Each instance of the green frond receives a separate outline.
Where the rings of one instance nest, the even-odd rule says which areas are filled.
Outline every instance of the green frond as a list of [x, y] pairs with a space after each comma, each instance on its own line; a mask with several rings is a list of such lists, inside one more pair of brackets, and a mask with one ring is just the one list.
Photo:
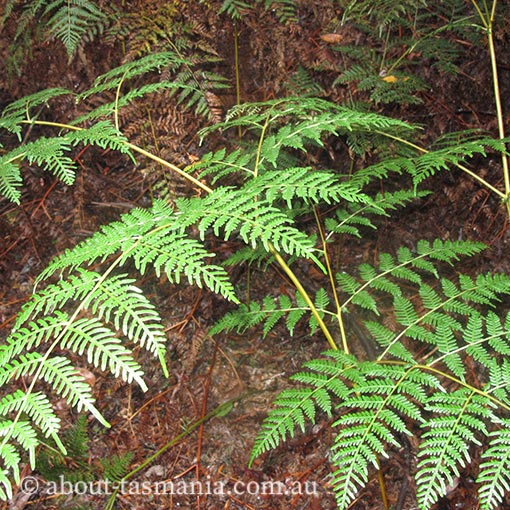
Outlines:
[[313, 79], [305, 68], [300, 65], [294, 73], [289, 78], [285, 86], [291, 95], [304, 97], [309, 96], [321, 96], [325, 94], [324, 89]]
[[0, 195], [17, 204], [18, 206], [20, 204], [22, 180], [19, 164], [19, 157], [8, 154], [0, 157]]
[[67, 250], [53, 261], [39, 276], [39, 280], [45, 279], [57, 271], [76, 268], [85, 263], [91, 263], [104, 260], [112, 254], [119, 253], [122, 264], [131, 259], [139, 271], [144, 274], [148, 267], [153, 268], [158, 276], [164, 271], [170, 282], [179, 283], [183, 274], [191, 284], [203, 285], [231, 300], [237, 302], [233, 287], [228, 278], [227, 272], [219, 266], [205, 263], [213, 255], [205, 250], [201, 243], [179, 232], [182, 222], [166, 202], [156, 201], [151, 209], [135, 209], [122, 216], [120, 220], [103, 227], [91, 237], [72, 249]]
[[417, 500], [420, 508], [428, 508], [436, 503], [438, 499], [446, 494], [448, 484], [452, 484], [454, 476], [459, 476], [459, 468], [470, 462], [469, 445], [473, 443], [480, 446], [479, 435], [487, 436], [486, 420], [494, 420], [493, 412], [487, 407], [487, 400], [466, 388], [462, 388], [452, 393], [436, 393], [429, 398], [426, 405], [426, 410], [430, 413], [430, 417], [423, 426], [426, 431], [422, 436], [423, 441], [420, 446], [418, 457], [422, 459], [417, 463], [418, 471], [416, 476], [417, 486]]
[[428, 375], [424, 377], [404, 365], [386, 365], [370, 362], [364, 362], [358, 366], [365, 377], [358, 380], [350, 394], [340, 402], [340, 408], [348, 410], [332, 425], [339, 428], [332, 450], [332, 461], [335, 469], [332, 482], [335, 488], [337, 504], [340, 509], [346, 509], [355, 497], [360, 487], [367, 484], [370, 466], [379, 469], [379, 456], [387, 456], [386, 449], [387, 444], [398, 446], [396, 437], [398, 433], [410, 434], [403, 416], [419, 422], [423, 420], [421, 407], [427, 398], [427, 394], [423, 389], [423, 385], [437, 387], [438, 383], [435, 378]]
[[[5, 469], [0, 469], [0, 498], [3, 500], [11, 499], [13, 494], [12, 489], [12, 485], [11, 481], [8, 476], [9, 475], [9, 471]], [[11, 466], [14, 468], [16, 455], [13, 450], [13, 446], [9, 444], [5, 444], [2, 446], [0, 446], [0, 458], [4, 461], [6, 466]]]
[[23, 154], [30, 164], [34, 163], [42, 167], [46, 170], [52, 173], [66, 184], [70, 185], [74, 183], [76, 169], [76, 165], [70, 157], [63, 154], [69, 152], [71, 148], [70, 142], [64, 137], [47, 138], [41, 137], [36, 140], [23, 145]]
[[279, 22], [287, 25], [298, 22], [297, 5], [296, 0], [265, 0], [265, 9], [270, 10], [275, 13], [278, 18]]
[[[89, 362], [104, 370], [106, 366], [116, 375], [130, 381], [134, 379], [145, 389], [140, 367], [131, 359], [130, 351], [119, 345], [119, 341], [111, 330], [105, 327], [101, 321], [112, 322], [116, 330], [121, 331], [129, 340], [137, 342], [143, 347], [157, 355], [165, 373], [167, 373], [165, 357], [166, 349], [166, 339], [160, 318], [154, 307], [139, 289], [133, 285], [134, 281], [121, 274], [105, 279], [99, 274], [78, 269], [79, 276], [71, 275], [67, 280], [63, 280], [36, 293], [24, 306], [15, 324], [2, 354], [3, 358], [11, 357], [49, 338], [59, 338], [60, 345], [81, 354], [86, 343]], [[47, 315], [55, 308], [59, 309], [71, 301], [79, 303], [83, 309], [89, 309], [97, 318], [87, 320], [83, 319], [70, 323], [67, 315], [55, 311], [55, 317]], [[44, 313], [45, 317], [38, 320], [27, 328], [21, 328], [22, 324], [39, 313]]]
[[[212, 335], [227, 331], [235, 331], [240, 334], [242, 334], [249, 329], [257, 326], [263, 323], [263, 336], [265, 337], [276, 325], [280, 320], [286, 317], [285, 325], [291, 336], [298, 321], [306, 314], [310, 312], [309, 308], [300, 295], [296, 292], [295, 304], [285, 295], [279, 296], [278, 301], [267, 295], [263, 300], [262, 305], [252, 300], [249, 305], [241, 304], [238, 309], [231, 311], [226, 314], [217, 322], [213, 326], [208, 333]], [[321, 290], [315, 299], [318, 304], [324, 303], [327, 298]], [[317, 327], [316, 322], [310, 319], [310, 328], [313, 334]]]
[[330, 204], [340, 202], [344, 200], [350, 202], [368, 202], [369, 198], [348, 181], [343, 183], [338, 181], [338, 176], [332, 172], [315, 170], [309, 167], [297, 167], [274, 171], [266, 171], [256, 179], [249, 187], [254, 191], [258, 191], [267, 201], [272, 203], [279, 199], [284, 201], [289, 209], [292, 208], [294, 199], [301, 199], [313, 204], [324, 203]]
[[92, 313], [108, 322], [113, 322], [114, 327], [121, 332], [130, 340], [138, 343], [150, 352], [157, 354], [165, 373], [167, 372], [165, 359], [166, 347], [166, 338], [160, 317], [155, 308], [145, 296], [142, 290], [133, 285], [134, 280], [128, 278], [124, 275], [118, 275], [104, 280], [100, 275], [96, 275], [96, 284], [93, 292], [89, 292], [82, 306], [90, 309]]
[[29, 453], [30, 463], [31, 467], [34, 468], [35, 450], [39, 444], [35, 430], [29, 422], [22, 420], [14, 421], [10, 420], [0, 421], [0, 437], [5, 438], [1, 444], [1, 456], [6, 466], [13, 471], [13, 475], [15, 482], [19, 483], [19, 470], [20, 458], [14, 446], [5, 441], [12, 440], [18, 443], [23, 449]]
[[102, 466], [105, 479], [115, 482], [119, 482], [127, 475], [134, 456], [133, 452], [129, 451], [124, 454], [114, 455], [108, 458], [100, 459], [101, 466]]
[[[257, 103], [249, 103], [233, 107], [226, 116], [226, 120], [201, 130], [199, 134], [202, 138], [211, 132], [219, 129], [234, 128], [238, 126], [245, 127], [251, 131], [263, 132], [265, 125], [274, 126], [274, 132], [264, 140], [261, 156], [269, 162], [274, 162], [278, 157], [279, 152], [285, 147], [301, 149], [307, 144], [313, 143], [322, 146], [321, 137], [326, 134], [347, 135], [358, 132], [384, 131], [399, 130], [411, 131], [413, 127], [404, 122], [372, 113], [363, 112], [336, 105], [325, 99], [300, 97], [290, 97]], [[296, 122], [289, 125], [288, 121], [289, 116]], [[284, 125], [279, 128], [275, 128], [280, 124]]]
[[102, 93], [111, 90], [115, 90], [125, 82], [130, 79], [156, 71], [159, 72], [167, 68], [172, 69], [176, 69], [182, 64], [192, 64], [180, 57], [173, 51], [171, 52], [164, 52], [152, 53], [146, 56], [131, 62], [126, 63], [111, 70], [96, 78], [92, 87], [80, 94], [77, 98], [81, 101], [93, 95]]
[[70, 132], [66, 135], [66, 139], [74, 146], [81, 144], [86, 145], [88, 144], [95, 145], [104, 149], [109, 149], [123, 153], [129, 154], [131, 158], [133, 158], [128, 145], [128, 141], [125, 136], [121, 133], [108, 121], [101, 121], [85, 129]]
[[[143, 378], [143, 372], [139, 364], [133, 359], [131, 351], [122, 346], [120, 341], [110, 329], [104, 326], [102, 322], [95, 318], [84, 318], [76, 320], [69, 324], [61, 337], [60, 343], [63, 348], [81, 355], [86, 351], [87, 355], [87, 363], [103, 370], [109, 369], [114, 376], [128, 382], [136, 381], [144, 392], [147, 388]], [[75, 405], [76, 400], [71, 400], [71, 405]]]
[[20, 123], [25, 120], [30, 120], [30, 111], [38, 106], [47, 104], [52, 99], [64, 95], [73, 95], [72, 91], [59, 87], [42, 90], [23, 97], [9, 104], [2, 112], [0, 119], [0, 127], [18, 135], [18, 139], [21, 141], [20, 131], [21, 133]]
[[349, 389], [340, 379], [341, 375], [348, 376], [356, 362], [355, 358], [338, 352], [327, 352], [329, 356], [334, 357], [334, 362], [325, 360], [321, 363], [316, 363], [309, 366], [314, 372], [293, 375], [294, 380], [307, 383], [311, 387], [290, 389], [282, 392], [273, 404], [274, 408], [265, 419], [258, 434], [251, 454], [250, 465], [256, 457], [269, 450], [275, 448], [284, 440], [289, 437], [293, 437], [297, 426], [303, 431], [307, 420], [314, 424], [316, 417], [316, 407], [331, 416], [332, 408], [331, 394], [336, 396], [348, 394]]
[[[378, 315], [378, 306], [372, 295], [368, 293], [368, 289], [373, 289], [384, 292], [392, 296], [394, 300], [395, 311], [401, 324], [409, 326], [417, 322], [417, 317], [410, 304], [401, 295], [400, 286], [388, 278], [391, 277], [417, 284], [421, 287], [422, 278], [418, 271], [425, 271], [437, 276], [438, 272], [432, 260], [436, 260], [452, 264], [462, 255], [470, 256], [483, 250], [486, 246], [481, 243], [462, 241], [441, 241], [436, 239], [432, 244], [426, 241], [419, 241], [414, 254], [407, 248], [399, 250], [397, 254], [397, 264], [390, 254], [379, 254], [379, 267], [373, 267], [366, 263], [359, 265], [360, 280], [364, 281], [363, 285], [351, 276], [340, 273], [336, 274], [336, 279], [343, 291], [351, 295], [343, 305], [352, 303], [372, 311]], [[475, 292], [477, 296], [484, 292], [494, 297], [494, 292], [488, 290], [488, 286], [484, 286], [485, 291], [479, 289]], [[424, 291], [429, 300], [432, 298], [432, 293], [427, 286]], [[455, 286], [452, 294], [459, 296], [458, 292]], [[474, 287], [471, 283], [469, 292], [474, 293]], [[465, 299], [468, 290], [463, 293]], [[470, 285], [466, 281], [465, 286]]]
[[499, 424], [500, 428], [489, 433], [489, 447], [483, 452], [479, 475], [476, 481], [480, 486], [479, 493], [480, 506], [481, 510], [489, 510], [500, 508], [505, 500], [505, 495], [510, 489], [510, 419], [502, 419]]
[[[383, 194], [379, 193], [374, 198], [367, 202], [361, 204], [355, 203], [348, 204], [345, 208], [340, 208], [336, 211], [335, 216], [326, 218], [325, 225], [327, 230], [335, 233], [352, 235], [358, 237], [362, 237], [358, 227], [363, 227], [376, 228], [369, 216], [388, 216], [391, 211], [395, 210], [398, 206], [402, 206], [411, 201], [428, 195], [427, 191], [416, 192], [404, 190], [406, 191], [388, 192]], [[373, 179], [384, 177], [379, 175], [361, 171], [357, 173], [348, 181], [354, 189], [361, 188]]]
[[303, 256], [316, 260], [314, 245], [309, 237], [293, 226], [290, 218], [280, 210], [265, 200], [256, 201], [257, 195], [249, 183], [239, 190], [228, 188], [219, 187], [203, 199], [180, 199], [176, 202], [182, 216], [179, 221], [181, 229], [196, 224], [202, 238], [210, 228], [215, 235], [227, 240], [236, 232], [244, 242], [254, 247], [260, 244], [269, 252], [271, 243], [276, 250], [290, 255]]
[[146, 96], [150, 94], [159, 93], [166, 91], [173, 91], [176, 89], [186, 88], [187, 86], [179, 83], [167, 81], [161, 81], [154, 83], [146, 84], [132, 89], [120, 96], [117, 100], [103, 104], [80, 116], [73, 120], [71, 125], [79, 125], [88, 122], [107, 117], [111, 117], [116, 113], [126, 106], [131, 104], [135, 100]]
[[242, 18], [243, 12], [252, 10], [253, 6], [241, 0], [223, 0], [223, 2], [219, 10], [218, 9], [218, 14], [226, 13], [234, 20], [238, 20]]
[[[36, 347], [48, 339], [58, 337], [69, 323], [69, 318], [67, 314], [56, 310], [53, 315], [40, 318], [30, 323], [25, 327], [19, 328], [10, 334], [4, 344], [0, 346], [0, 369], [21, 353]], [[0, 380], [3, 384], [8, 380], [0, 370]]]
[[182, 71], [175, 76], [174, 82], [180, 85], [177, 100], [178, 104], [183, 104], [186, 110], [194, 110], [197, 115], [206, 117], [210, 117], [210, 105], [208, 99], [208, 93], [224, 89], [230, 88], [230, 83], [225, 77], [205, 70], [198, 72], [192, 72], [190, 66], [186, 70]]
[[225, 147], [215, 152], [210, 152], [203, 155], [199, 161], [185, 168], [188, 172], [199, 171], [198, 178], [203, 178], [209, 175], [213, 175], [212, 184], [215, 185], [224, 177], [236, 173], [244, 177], [253, 176], [253, 171], [254, 155], [249, 152], [242, 151], [238, 149], [227, 153]]
[[60, 447], [61, 443], [57, 435], [60, 429], [60, 420], [55, 414], [51, 404], [46, 395], [40, 392], [26, 393], [18, 389], [13, 394], [9, 394], [2, 398], [0, 402], [0, 415], [3, 416], [18, 411], [26, 413], [33, 421], [37, 427], [41, 429], [45, 437], [52, 436]]
[[107, 17], [93, 1], [87, 0], [53, 0], [45, 9], [43, 16], [51, 14], [47, 24], [51, 36], [55, 37], [63, 43], [67, 51], [69, 58], [73, 57], [78, 48], [83, 42], [86, 36], [98, 31], [97, 27], [106, 23]]

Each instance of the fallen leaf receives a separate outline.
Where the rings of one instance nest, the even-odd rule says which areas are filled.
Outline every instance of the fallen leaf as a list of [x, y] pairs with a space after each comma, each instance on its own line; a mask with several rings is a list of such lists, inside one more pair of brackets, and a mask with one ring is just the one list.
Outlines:
[[319, 37], [323, 40], [323, 41], [327, 43], [332, 44], [338, 43], [342, 41], [342, 36], [341, 34], [333, 33], [327, 33], [329, 34], [324, 34]]

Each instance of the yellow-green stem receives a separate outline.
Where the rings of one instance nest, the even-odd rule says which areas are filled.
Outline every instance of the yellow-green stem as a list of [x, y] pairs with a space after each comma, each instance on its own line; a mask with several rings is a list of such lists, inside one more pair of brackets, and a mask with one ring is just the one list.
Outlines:
[[336, 315], [340, 331], [343, 351], [347, 354], [349, 353], [349, 349], [343, 321], [342, 308], [340, 304], [332, 270], [330, 262], [329, 255], [327, 248], [327, 242], [322, 227], [318, 213], [315, 207], [313, 209], [316, 220], [317, 227], [319, 231], [322, 243], [327, 272], [329, 279], [332, 293], [334, 297], [336, 310]]
[[[494, 193], [499, 196], [502, 200], [506, 200], [507, 195], [493, 186], [488, 182], [466, 167], [456, 162], [455, 166], [472, 177], [474, 179]], [[383, 132], [379, 131], [375, 131], [377, 133], [397, 141], [415, 149], [425, 154], [429, 154], [431, 152], [426, 149], [403, 138]]]
[[[494, 93], [496, 105], [496, 111], [498, 126], [499, 136], [502, 141], [505, 137], [505, 132], [501, 101], [495, 48], [494, 44], [492, 28], [492, 18], [491, 23], [487, 31], [489, 45], [489, 49], [493, 79]], [[505, 191], [505, 195], [504, 199], [508, 215], [510, 218], [510, 175], [508, 157], [505, 153], [502, 153], [502, 163]]]
[[[309, 307], [312, 313], [316, 319], [328, 342], [332, 349], [338, 349], [332, 336], [324, 322], [320, 316], [312, 300], [292, 270], [274, 247], [270, 244], [270, 251], [277, 261], [296, 287]], [[188, 180], [207, 193], [212, 193], [214, 190], [198, 180], [175, 165], [129, 142], [125, 142], [126, 146], [132, 150], [151, 159], [156, 162], [174, 171]], [[41, 125], [45, 125], [78, 131], [83, 129], [80, 127], [45, 121], [30, 121], [24, 121], [29, 124], [35, 123]]]
[[325, 336], [331, 348], [335, 350], [339, 350], [329, 330], [324, 322], [310, 297], [297, 277], [278, 252], [271, 244], [270, 246], [270, 251], [294, 285], [301, 295], [310, 309], [312, 314], [316, 320], [321, 330]]

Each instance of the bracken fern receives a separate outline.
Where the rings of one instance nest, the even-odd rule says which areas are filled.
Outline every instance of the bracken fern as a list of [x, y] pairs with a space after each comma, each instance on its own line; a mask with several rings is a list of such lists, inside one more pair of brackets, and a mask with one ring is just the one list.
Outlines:
[[[1, 402], [0, 494], [4, 499], [12, 494], [12, 480], [19, 484], [22, 453], [27, 452], [33, 466], [40, 439], [37, 430], [66, 451], [59, 437], [60, 423], [51, 404], [51, 394], [58, 394], [71, 406], [88, 411], [105, 424], [91, 390], [66, 353], [86, 357], [88, 365], [145, 388], [144, 373], [131, 348], [134, 343], [156, 356], [166, 373], [166, 339], [159, 314], [128, 269], [138, 275], [153, 271], [175, 284], [187, 279], [188, 284], [202, 286], [240, 306], [220, 319], [210, 334], [261, 326], [266, 335], [283, 320], [291, 335], [306, 316], [311, 333], [321, 331], [332, 348], [323, 358], [306, 363], [303, 371], [293, 377], [301, 386], [281, 393], [255, 441], [252, 459], [274, 447], [323, 413], [334, 417], [335, 440], [330, 454], [334, 468], [332, 479], [339, 507], [346, 508], [369, 478], [370, 470], [399, 443], [399, 436], [422, 430], [417, 478], [419, 507], [426, 508], [445, 492], [446, 485], [468, 459], [469, 447], [489, 438], [484, 460], [494, 456], [496, 463], [483, 462], [480, 475], [482, 508], [493, 508], [501, 500], [508, 478], [504, 446], [508, 444], [509, 317], [502, 319], [496, 314], [499, 297], [510, 292], [510, 276], [498, 275], [442, 277], [445, 266], [456, 266], [459, 258], [477, 254], [485, 247], [469, 241], [418, 241], [414, 250], [403, 247], [394, 254], [381, 253], [374, 264], [363, 263], [352, 276], [331, 268], [327, 246], [338, 236], [362, 236], [364, 227], [375, 228], [378, 218], [427, 192], [398, 190], [373, 195], [369, 184], [403, 172], [411, 173], [417, 187], [424, 177], [490, 147], [499, 151], [504, 145], [488, 139], [457, 144], [420, 156], [409, 151], [414, 128], [402, 121], [339, 106], [318, 98], [291, 97], [233, 107], [224, 121], [201, 131], [201, 135], [242, 129], [250, 143], [216, 149], [183, 170], [158, 158], [158, 162], [186, 177], [202, 194], [178, 199], [172, 205], [157, 199], [149, 209], [135, 208], [73, 248], [57, 256], [37, 278], [38, 289], [22, 309], [8, 338], [0, 348], [0, 385], [6, 392]], [[21, 200], [21, 167], [22, 160], [41, 165], [69, 184], [77, 171], [69, 155], [77, 144], [87, 143], [133, 155], [156, 157], [129, 142], [121, 132], [118, 109], [142, 96], [169, 88], [188, 88], [188, 82], [153, 81], [128, 88], [136, 77], [164, 68], [177, 73], [183, 60], [173, 51], [126, 64], [102, 76], [79, 99], [115, 89], [117, 100], [79, 118], [72, 126], [32, 119], [31, 109], [67, 92], [59, 88], [29, 96], [8, 107], [0, 118], [0, 125], [20, 141], [24, 125], [45, 125], [63, 130], [57, 137], [33, 140], [6, 153], [0, 161], [1, 192], [13, 201]], [[243, 304], [224, 266], [247, 261], [277, 262], [297, 288], [295, 295], [267, 297], [260, 303]], [[395, 155], [349, 175], [301, 161], [310, 149], [323, 147], [325, 139], [340, 136], [354, 147], [376, 147], [391, 138]], [[360, 315], [380, 350], [374, 359], [362, 360], [350, 353], [344, 322], [348, 316]], [[311, 297], [292, 269], [300, 257], [315, 265], [330, 282]], [[223, 263], [205, 244], [212, 237], [225, 241], [235, 239], [246, 246]], [[325, 205], [324, 228], [317, 214], [320, 239], [303, 227], [300, 221]], [[381, 323], [381, 309], [391, 309], [394, 328]], [[468, 360], [483, 369], [477, 380], [467, 368]], [[29, 381], [24, 391], [8, 386], [22, 377]], [[417, 360], [415, 346], [423, 347], [427, 357]], [[39, 389], [39, 382], [47, 382], [48, 394]], [[430, 460], [439, 456], [445, 460], [440, 466]], [[335, 337], [341, 339], [343, 350], [337, 349]]]

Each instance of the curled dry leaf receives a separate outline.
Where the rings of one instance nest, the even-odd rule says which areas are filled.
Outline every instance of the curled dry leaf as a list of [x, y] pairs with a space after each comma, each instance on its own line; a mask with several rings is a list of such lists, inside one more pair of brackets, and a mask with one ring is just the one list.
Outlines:
[[324, 34], [320, 36], [321, 40], [322, 40], [327, 43], [332, 44], [336, 44], [341, 42], [343, 38], [341, 34], [335, 33], [327, 33], [329, 34]]

